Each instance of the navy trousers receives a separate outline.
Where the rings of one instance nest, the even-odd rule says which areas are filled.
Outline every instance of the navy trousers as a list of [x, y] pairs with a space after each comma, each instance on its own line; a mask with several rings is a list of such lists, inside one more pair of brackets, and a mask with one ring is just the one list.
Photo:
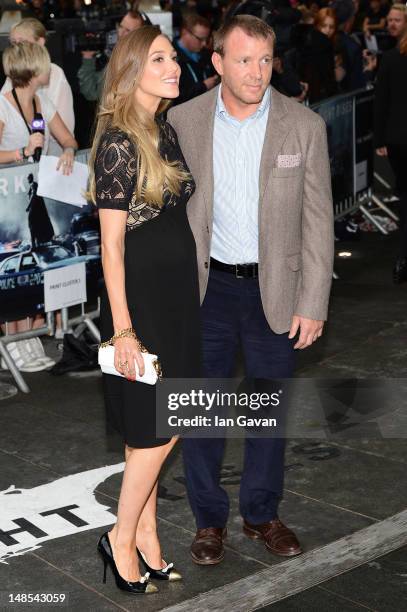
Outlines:
[[[238, 347], [242, 347], [246, 377], [271, 379], [286, 378], [293, 376], [295, 339], [288, 339], [288, 333], [276, 334], [270, 328], [265, 317], [261, 301], [258, 279], [240, 279], [226, 272], [211, 269], [207, 291], [201, 310], [203, 339], [203, 376], [210, 378], [228, 378], [233, 377]], [[240, 487], [240, 514], [249, 522], [258, 524], [277, 518], [277, 509], [283, 490], [285, 440], [280, 438], [245, 438], [243, 470]], [[227, 522], [229, 510], [229, 498], [220, 483], [220, 475], [226, 439], [219, 438], [213, 439], [184, 438], [183, 449], [187, 491], [190, 503], [198, 528], [212, 527], [223, 528]]]

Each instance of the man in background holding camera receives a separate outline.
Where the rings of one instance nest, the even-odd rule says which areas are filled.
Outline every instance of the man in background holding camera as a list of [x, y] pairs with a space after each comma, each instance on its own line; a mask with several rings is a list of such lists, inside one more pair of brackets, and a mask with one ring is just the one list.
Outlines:
[[180, 93], [179, 97], [176, 101], [177, 104], [187, 101], [210, 90], [219, 83], [219, 79], [213, 67], [208, 49], [206, 47], [211, 34], [211, 26], [209, 21], [205, 18], [197, 14], [186, 14], [184, 17], [179, 38], [173, 42], [181, 69], [180, 83], [179, 84]]
[[[92, 50], [84, 50], [82, 53], [82, 64], [78, 72], [79, 85], [81, 94], [89, 101], [97, 101], [100, 96], [104, 74], [104, 68], [98, 69], [96, 58], [98, 51]], [[117, 28], [117, 34], [118, 38], [125, 36], [143, 25], [143, 19], [140, 13], [136, 9], [132, 9], [124, 15]]]

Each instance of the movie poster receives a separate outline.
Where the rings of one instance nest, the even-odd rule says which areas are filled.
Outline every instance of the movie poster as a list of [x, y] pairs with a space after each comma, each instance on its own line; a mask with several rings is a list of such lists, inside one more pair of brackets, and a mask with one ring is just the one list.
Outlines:
[[[0, 321], [14, 320], [43, 312], [44, 302], [43, 281], [44, 271], [77, 263], [86, 262], [88, 298], [95, 298], [99, 292], [102, 276], [100, 256], [100, 234], [97, 208], [91, 205], [80, 207], [44, 198], [37, 194], [38, 184], [38, 164], [15, 165], [0, 169]], [[87, 162], [88, 150], [77, 153], [76, 160], [83, 163]]]
[[373, 90], [367, 90], [357, 94], [355, 98], [355, 196], [357, 200], [365, 195], [373, 183], [374, 163], [373, 128], [373, 110], [374, 94]]
[[354, 185], [354, 95], [349, 94], [329, 99], [312, 107], [325, 121], [327, 128], [328, 145], [331, 170], [333, 200], [336, 214], [346, 208], [353, 201], [355, 192]]

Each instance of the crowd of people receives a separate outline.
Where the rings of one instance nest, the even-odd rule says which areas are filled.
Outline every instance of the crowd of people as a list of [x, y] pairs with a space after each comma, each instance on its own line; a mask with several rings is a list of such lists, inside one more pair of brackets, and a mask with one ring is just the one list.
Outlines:
[[[404, 116], [407, 99], [407, 9], [405, 5], [385, 0], [248, 0], [242, 2], [222, 0], [215, 2], [162, 0], [162, 9], [173, 13], [174, 45], [181, 71], [179, 94], [173, 105], [185, 102], [212, 89], [220, 82], [211, 60], [214, 30], [235, 14], [247, 13], [259, 16], [259, 10], [277, 34], [271, 82], [275, 89], [301, 103], [312, 104], [328, 97], [366, 87], [377, 87], [375, 119], [375, 146], [379, 155], [387, 155], [395, 173], [398, 193], [401, 200], [401, 246], [394, 272], [394, 281], [407, 280], [407, 191], [404, 168], [407, 161], [407, 126]], [[78, 68], [73, 76], [69, 67], [52, 62], [47, 47], [48, 32], [59, 19], [82, 19], [85, 25], [112, 13], [118, 15], [115, 33], [117, 41], [149, 22], [147, 16], [139, 11], [138, 2], [130, 5], [122, 1], [85, 3], [80, 0], [60, 1], [30, 0], [25, 17], [12, 26], [8, 36], [10, 44], [3, 53], [3, 67], [6, 77], [0, 93], [0, 163], [27, 163], [39, 147], [45, 153], [59, 156], [61, 171], [70, 173], [76, 148], [90, 146], [95, 113], [102, 90], [107, 62], [112, 49], [81, 48], [77, 51]], [[30, 341], [21, 340], [21, 355], [15, 346], [16, 360], [22, 370], [43, 369], [37, 345], [37, 363], [31, 345], [31, 352], [26, 350]], [[40, 315], [34, 320], [8, 323], [8, 333], [23, 331], [30, 326], [41, 326], [44, 321]], [[34, 133], [31, 128], [35, 113], [41, 113], [45, 123], [44, 133]], [[78, 106], [86, 109], [88, 130], [83, 129], [83, 112], [77, 113]], [[75, 116], [82, 121], [75, 137]]]
[[[181, 68], [180, 94], [174, 104], [182, 103], [215, 87], [220, 82], [211, 61], [214, 30], [226, 19], [236, 13], [262, 14], [276, 32], [277, 43], [273, 61], [272, 85], [283, 94], [311, 104], [337, 94], [348, 92], [374, 84], [383, 52], [395, 48], [407, 24], [406, 6], [389, 0], [249, 0], [219, 0], [215, 3], [193, 0], [182, 3], [170, 0], [161, 2], [162, 9], [173, 12], [174, 42]], [[90, 146], [93, 122], [97, 103], [100, 98], [106, 64], [112, 47], [96, 50], [92, 45], [93, 35], [89, 26], [89, 50], [82, 43], [75, 53], [79, 67], [73, 75], [70, 66], [51, 64], [50, 83], [42, 89], [57, 108], [68, 129], [73, 133], [75, 124], [74, 109], [80, 120], [79, 144], [82, 148]], [[64, 2], [32, 0], [28, 3], [31, 17], [26, 17], [10, 30], [10, 43], [23, 41], [46, 46], [47, 28], [53, 28], [59, 19], [81, 18], [85, 24], [90, 25], [95, 18], [103, 19], [108, 12], [118, 12], [115, 35], [117, 40], [148, 22], [148, 17], [137, 9], [139, 1], [131, 5], [119, 1], [106, 3], [101, 1], [85, 4], [79, 0]], [[50, 135], [50, 152], [58, 152], [58, 142]], [[2, 94], [12, 88], [8, 77], [2, 88]], [[83, 108], [85, 110], [87, 129], [83, 129]], [[70, 73], [65, 77], [64, 68]]]

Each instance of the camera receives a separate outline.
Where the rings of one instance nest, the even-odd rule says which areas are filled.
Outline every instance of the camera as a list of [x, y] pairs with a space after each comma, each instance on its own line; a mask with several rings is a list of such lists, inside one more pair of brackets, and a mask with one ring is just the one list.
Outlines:
[[250, 15], [255, 16], [261, 19], [273, 28], [279, 43], [279, 50], [284, 51], [290, 47], [291, 28], [301, 20], [301, 12], [291, 7], [283, 0], [244, 0], [238, 4], [233, 6], [226, 15], [225, 21], [237, 15]]
[[63, 42], [63, 48], [65, 53], [73, 53], [85, 51], [93, 51], [97, 53], [109, 53], [113, 48], [117, 41], [117, 36], [116, 23], [120, 20], [121, 16], [107, 17], [103, 19], [84, 21], [76, 18], [72, 19], [56, 19], [50, 22], [52, 29], [56, 31], [61, 37]]

